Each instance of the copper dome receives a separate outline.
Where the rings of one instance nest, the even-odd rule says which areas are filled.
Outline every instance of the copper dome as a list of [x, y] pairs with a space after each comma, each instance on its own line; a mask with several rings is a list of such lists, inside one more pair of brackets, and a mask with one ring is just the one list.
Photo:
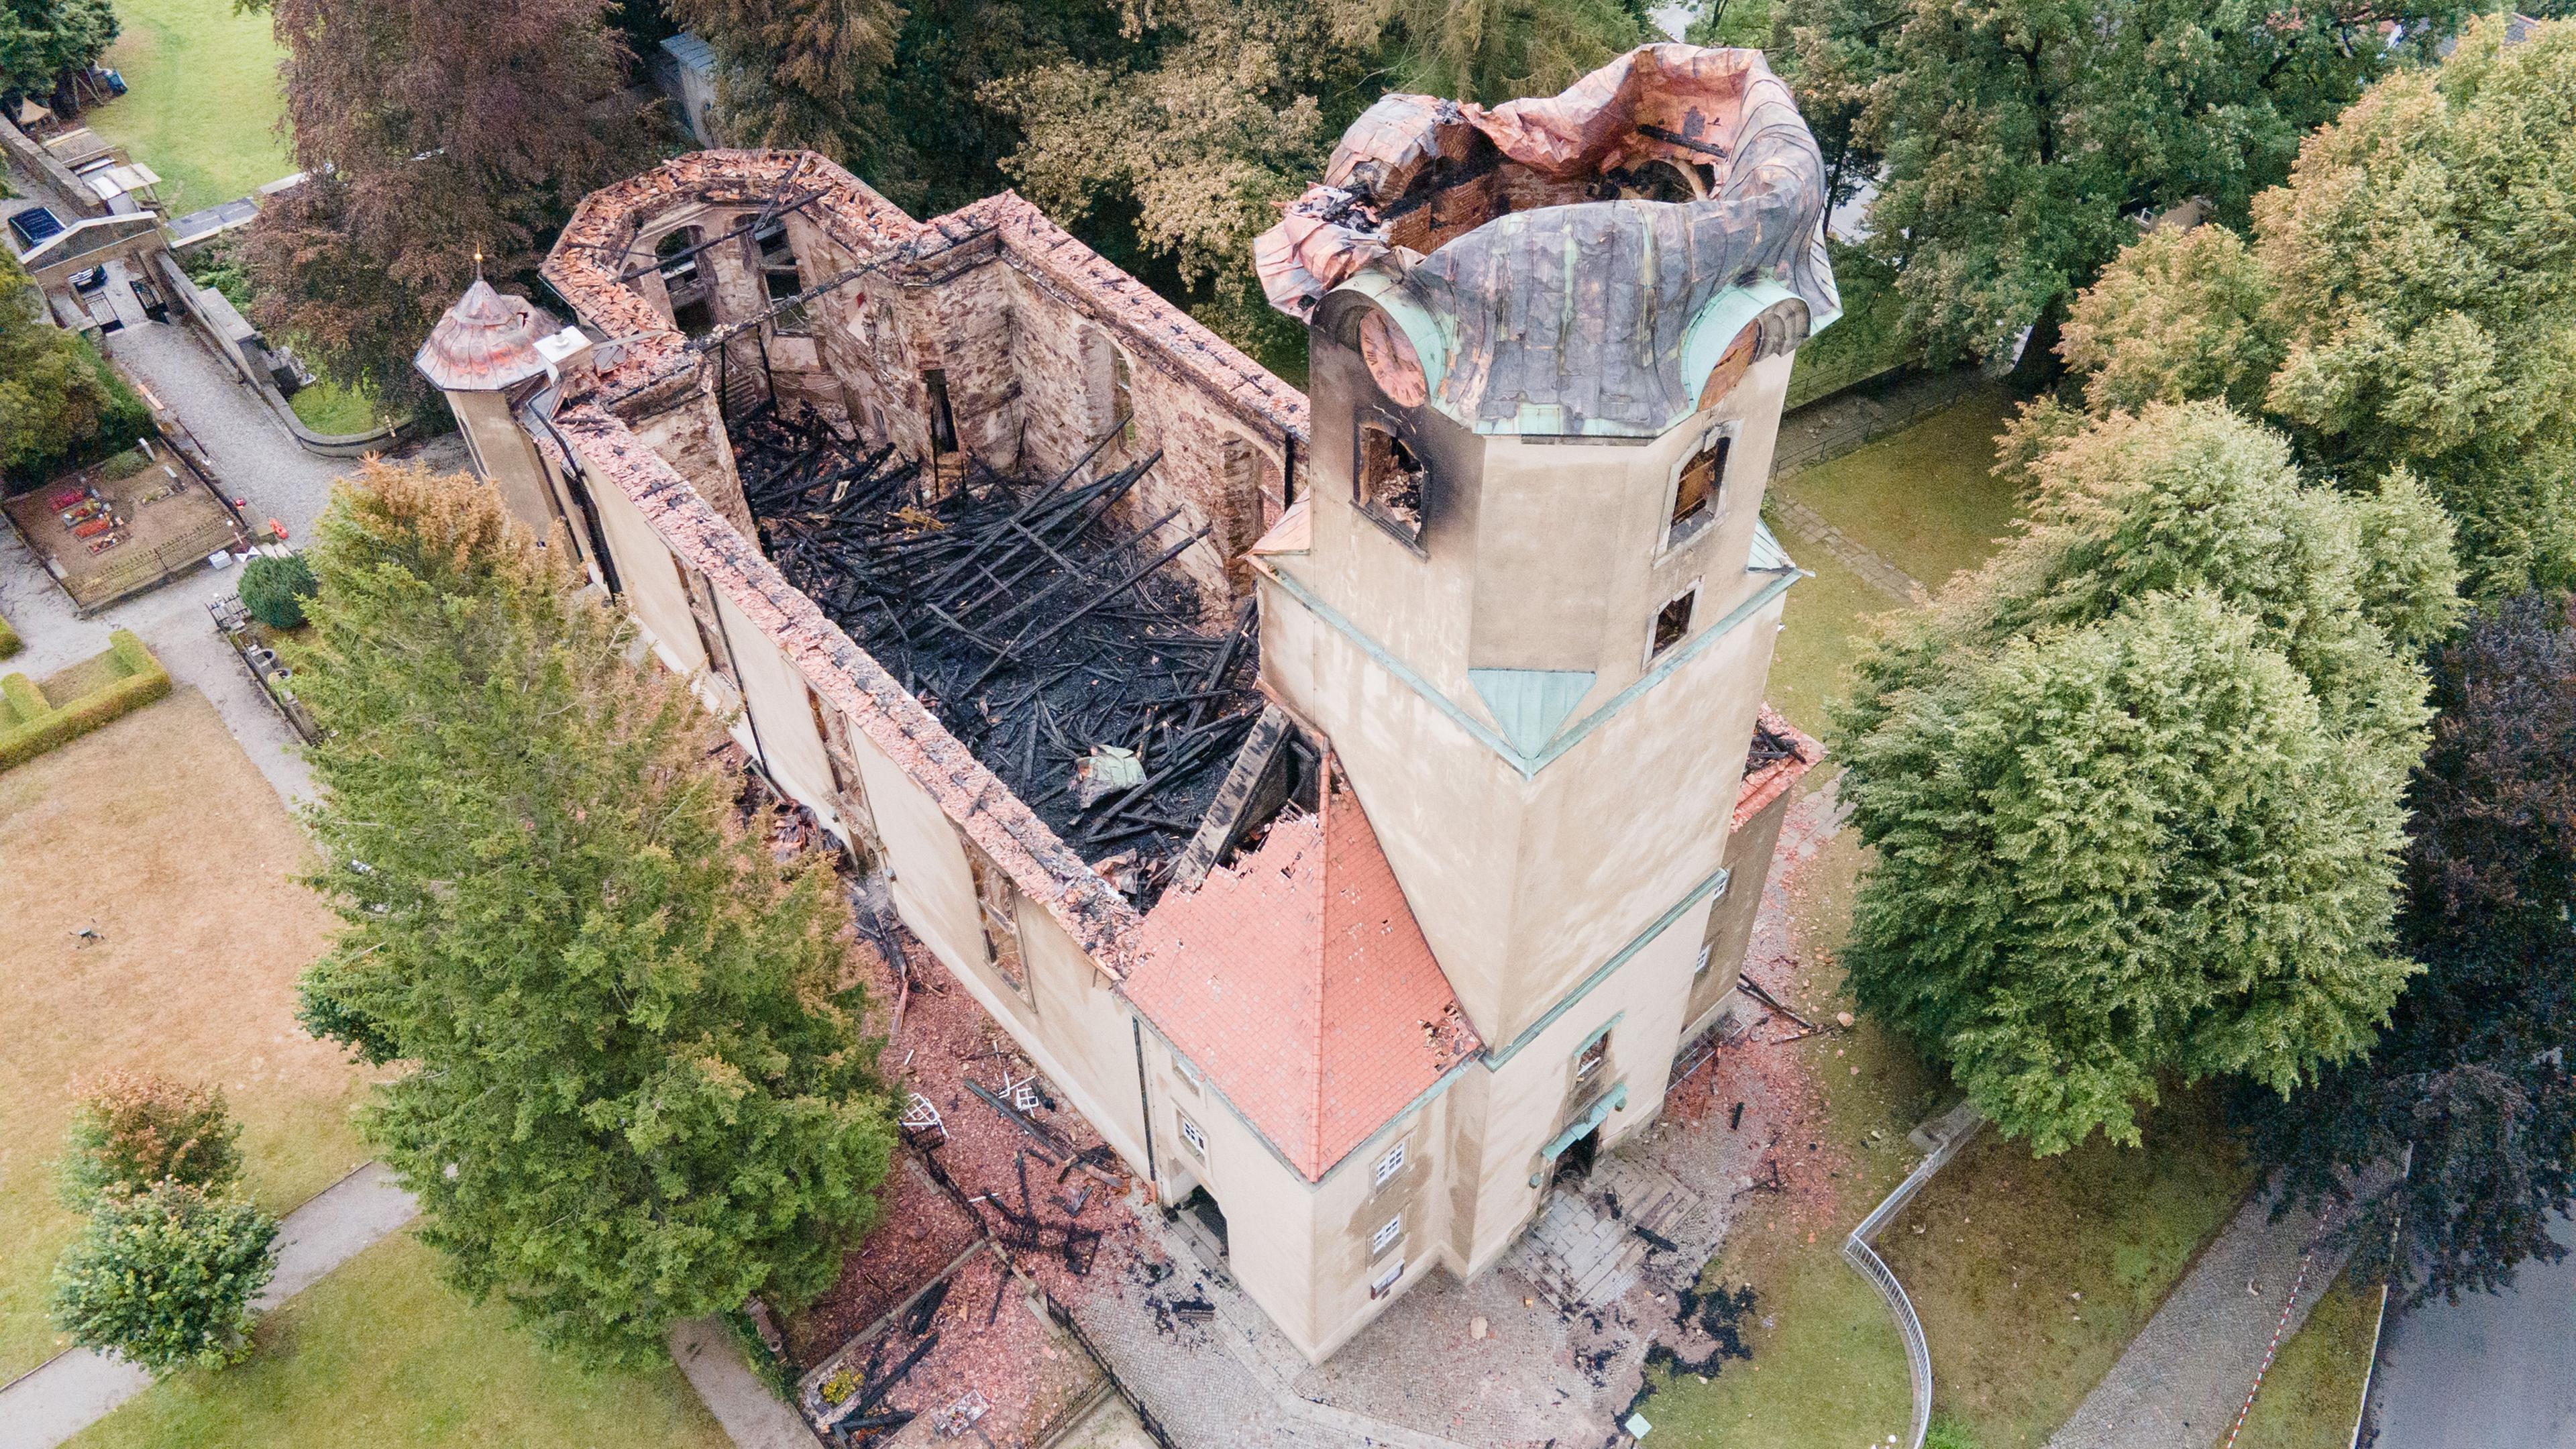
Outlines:
[[544, 372], [548, 363], [535, 344], [554, 329], [549, 320], [524, 298], [500, 294], [479, 276], [442, 318], [415, 357], [415, 368], [441, 391], [498, 391]]

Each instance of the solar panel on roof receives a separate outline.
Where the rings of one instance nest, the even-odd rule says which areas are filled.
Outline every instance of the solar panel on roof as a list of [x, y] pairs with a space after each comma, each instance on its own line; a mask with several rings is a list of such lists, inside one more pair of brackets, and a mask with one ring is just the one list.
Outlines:
[[13, 214], [9, 219], [10, 230], [20, 238], [23, 247], [32, 248], [65, 231], [62, 222], [47, 208], [39, 206]]

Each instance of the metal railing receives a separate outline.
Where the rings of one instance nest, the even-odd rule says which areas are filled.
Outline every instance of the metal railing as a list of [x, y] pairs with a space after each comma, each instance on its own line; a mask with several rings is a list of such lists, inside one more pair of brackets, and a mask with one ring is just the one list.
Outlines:
[[1848, 1234], [1841, 1251], [1844, 1259], [1873, 1287], [1887, 1304], [1904, 1345], [1912, 1393], [1911, 1420], [1903, 1449], [1921, 1449], [1929, 1427], [1933, 1382], [1927, 1341], [1918, 1315], [1898, 1279], [1871, 1246], [1881, 1231], [1977, 1133], [1982, 1124], [1981, 1120], [1953, 1132]]

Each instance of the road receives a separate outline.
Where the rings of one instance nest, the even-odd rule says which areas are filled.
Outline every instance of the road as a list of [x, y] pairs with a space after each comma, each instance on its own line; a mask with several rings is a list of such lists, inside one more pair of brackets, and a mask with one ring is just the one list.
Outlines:
[[[2512, 1289], [2500, 1295], [2469, 1294], [2456, 1305], [2436, 1302], [2391, 1320], [2371, 1394], [2377, 1449], [2576, 1449], [2576, 1254], [2554, 1265], [2525, 1264]], [[2560, 1244], [2576, 1249], [2576, 1227], [2561, 1217], [2552, 1234]]]

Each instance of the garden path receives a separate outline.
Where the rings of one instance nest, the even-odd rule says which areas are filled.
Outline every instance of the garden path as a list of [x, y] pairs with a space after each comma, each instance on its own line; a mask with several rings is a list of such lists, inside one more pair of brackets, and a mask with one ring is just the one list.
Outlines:
[[2244, 1402], [2276, 1331], [2284, 1341], [2301, 1326], [2340, 1270], [2349, 1248], [2320, 1246], [2293, 1303], [2288, 1300], [2318, 1226], [2316, 1215], [2297, 1211], [2274, 1221], [2268, 1193], [2251, 1195], [2224, 1232], [2214, 1240], [2064, 1427], [2050, 1440], [2049, 1449], [2191, 1449], [2218, 1444]]
[[[289, 1213], [281, 1223], [278, 1267], [269, 1286], [252, 1305], [259, 1311], [268, 1311], [410, 1221], [417, 1211], [413, 1197], [397, 1185], [389, 1168], [368, 1163]], [[153, 1376], [133, 1364], [87, 1349], [75, 1349], [59, 1355], [0, 1388], [0, 1449], [54, 1449], [150, 1386]]]

